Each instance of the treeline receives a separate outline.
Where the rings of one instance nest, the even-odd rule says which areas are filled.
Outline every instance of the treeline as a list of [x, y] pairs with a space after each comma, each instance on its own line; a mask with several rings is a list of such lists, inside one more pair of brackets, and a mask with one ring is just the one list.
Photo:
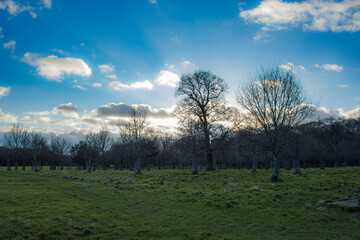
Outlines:
[[[61, 170], [70, 168], [91, 171], [112, 167], [116, 170], [128, 169], [132, 171], [136, 168], [143, 169], [191, 169], [195, 171], [206, 168], [207, 164], [206, 152], [201, 136], [199, 126], [194, 122], [189, 124], [187, 134], [184, 130], [180, 136], [162, 134], [153, 130], [143, 133], [139, 131], [139, 136], [131, 138], [128, 134], [121, 133], [117, 140], [112, 139], [109, 132], [105, 130], [95, 133], [89, 133], [85, 138], [75, 145], [71, 145], [69, 141], [62, 137], [57, 137], [50, 139], [46, 139], [39, 133], [29, 133], [19, 125], [14, 125], [2, 140], [3, 144], [0, 148], [0, 165], [17, 170], [24, 169], [25, 166], [30, 166], [34, 170], [41, 170], [44, 165], [53, 170]], [[333, 167], [360, 166], [360, 118], [357, 119], [330, 119], [322, 121], [316, 121], [300, 125], [292, 130], [286, 139], [283, 139], [284, 149], [279, 156], [282, 168], [293, 168], [296, 173], [300, 168], [315, 167]], [[236, 131], [230, 129], [214, 137], [211, 143], [213, 162], [213, 167], [217, 169], [228, 169], [251, 168], [254, 172], [258, 168], [270, 168], [271, 155], [259, 145], [259, 141], [263, 140], [263, 132], [244, 128]], [[135, 166], [140, 159], [140, 166]]]
[[128, 169], [140, 174], [146, 169], [190, 168], [194, 175], [201, 169], [211, 170], [233, 168], [251, 168], [255, 172], [257, 168], [271, 168], [271, 181], [281, 181], [280, 168], [293, 168], [295, 174], [301, 174], [300, 167], [331, 167], [360, 165], [360, 118], [344, 119], [330, 119], [322, 121], [312, 121], [316, 108], [306, 94], [293, 71], [275, 67], [261, 68], [258, 73], [237, 91], [237, 101], [243, 113], [237, 109], [226, 106], [225, 95], [229, 88], [223, 79], [207, 71], [198, 71], [183, 75], [175, 93], [180, 99], [175, 113], [179, 121], [178, 131], [177, 135], [165, 134], [159, 130], [150, 128], [147, 123], [148, 111], [140, 105], [132, 107], [126, 118], [118, 123], [119, 134], [115, 140], [108, 131], [90, 132], [78, 143], [72, 146], [64, 137], [57, 137], [47, 140], [39, 133], [29, 133], [19, 125], [14, 125], [4, 138], [0, 154], [0, 163], [7, 166], [10, 171], [13, 165], [16, 170], [20, 166], [31, 165], [35, 171], [40, 171], [43, 165], [49, 165], [52, 170], [73, 166], [90, 172], [99, 169], [106, 169], [112, 166], [117, 170]]

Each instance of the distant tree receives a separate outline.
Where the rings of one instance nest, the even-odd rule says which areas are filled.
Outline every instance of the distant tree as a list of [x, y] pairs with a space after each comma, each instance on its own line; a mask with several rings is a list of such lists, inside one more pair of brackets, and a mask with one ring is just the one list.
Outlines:
[[[67, 139], [63, 137], [58, 136], [53, 138], [52, 138], [50, 142], [50, 148], [54, 155], [57, 160], [58, 158], [58, 164], [60, 165], [60, 169], [63, 170], [63, 163], [65, 155], [68, 154], [71, 146], [71, 143]], [[57, 161], [53, 161], [53, 165], [52, 163], [51, 168], [53, 170], [55, 170]]]
[[297, 80], [293, 71], [286, 71], [277, 66], [276, 67], [262, 68], [250, 82], [239, 89], [237, 99], [239, 104], [247, 110], [252, 121], [249, 125], [249, 127], [262, 129], [264, 133], [264, 141], [260, 144], [270, 152], [272, 156], [271, 167], [271, 181], [277, 181], [281, 180], [280, 175], [280, 162], [278, 157], [285, 143], [284, 139], [292, 128], [302, 123], [314, 110], [310, 105], [310, 102], [303, 89], [299, 81]]
[[78, 169], [80, 170], [82, 165], [84, 168], [88, 160], [88, 156], [89, 150], [88, 152], [88, 147], [85, 141], [84, 142], [83, 140], [71, 147], [70, 152], [72, 159], [73, 162], [78, 165]]
[[174, 170], [177, 164], [176, 159], [174, 156], [174, 148], [175, 138], [174, 134], [165, 132], [158, 136], [158, 151], [159, 153], [157, 157], [156, 156], [158, 167], [159, 167], [161, 163], [166, 161], [172, 164]]
[[18, 157], [24, 149], [25, 149], [29, 146], [30, 142], [30, 136], [28, 132], [18, 123], [13, 125], [12, 125], [9, 132], [5, 134], [4, 139], [3, 146], [9, 149], [9, 154], [7, 158], [7, 170], [11, 170], [11, 159], [15, 165], [15, 170], [17, 170], [18, 162]]
[[214, 170], [214, 166], [211, 145], [211, 133], [213, 124], [221, 120], [223, 116], [222, 114], [228, 110], [224, 107], [225, 99], [225, 94], [227, 91], [228, 87], [223, 79], [207, 71], [196, 71], [195, 73], [182, 75], [181, 80], [175, 94], [177, 96], [182, 97], [178, 104], [180, 110], [185, 115], [196, 117], [201, 125], [204, 138], [204, 147], [206, 152], [207, 166], [207, 170]]
[[142, 166], [142, 151], [141, 147], [143, 144], [147, 136], [147, 126], [146, 121], [148, 114], [147, 109], [140, 107], [132, 107], [130, 114], [130, 120], [127, 122], [119, 124], [118, 125], [120, 133], [120, 138], [122, 143], [131, 145], [130, 146], [131, 161], [130, 165], [134, 163], [134, 159], [136, 159], [134, 171], [135, 171], [135, 174], [142, 174], [141, 170]]
[[263, 132], [258, 129], [247, 128], [243, 128], [238, 131], [236, 135], [237, 140], [236, 142], [238, 146], [237, 146], [240, 151], [240, 154], [246, 158], [247, 159], [251, 161], [252, 171], [252, 173], [256, 173], [256, 171], [258, 167], [258, 161], [261, 157], [259, 156], [263, 155], [263, 154], [258, 144], [255, 143], [259, 142], [263, 137]]
[[195, 118], [187, 117], [180, 120], [179, 123], [180, 123], [179, 128], [181, 139], [181, 147], [182, 147], [181, 151], [183, 155], [190, 160], [192, 168], [192, 174], [198, 174], [198, 167], [200, 160], [203, 155], [204, 151], [203, 152], [204, 146], [204, 136], [202, 133], [202, 128], [201, 124]]
[[31, 133], [30, 134], [30, 145], [29, 145], [31, 156], [32, 154], [32, 169], [36, 171], [40, 171], [39, 166], [40, 164], [38, 160], [43, 151], [47, 148], [47, 146], [46, 139], [39, 133], [33, 132]]
[[289, 132], [287, 139], [288, 144], [290, 153], [288, 153], [288, 156], [292, 157], [293, 174], [301, 174], [300, 165], [300, 160], [303, 154], [304, 154], [303, 147], [306, 143], [309, 140], [305, 137], [308, 133], [308, 126], [300, 125], [299, 126], [292, 128]]
[[85, 136], [84, 141], [86, 144], [88, 152], [87, 157], [88, 155], [88, 161], [86, 165], [86, 168], [89, 173], [96, 170], [96, 160], [98, 159], [99, 155], [99, 145], [98, 141], [99, 141], [98, 135], [94, 132], [91, 131]]
[[320, 162], [320, 167], [321, 169], [325, 169], [325, 159], [324, 154], [326, 151], [326, 140], [327, 142], [326, 135], [326, 126], [324, 121], [320, 120], [308, 124], [311, 132], [312, 137], [315, 139], [316, 152], [318, 153]]
[[104, 129], [97, 133], [97, 140], [99, 155], [100, 160], [102, 165], [102, 169], [105, 170], [108, 166], [107, 160], [109, 151], [111, 147], [112, 141], [112, 139], [109, 131], [108, 131]]
[[330, 118], [325, 121], [326, 128], [325, 129], [325, 133], [327, 136], [328, 141], [329, 139], [329, 146], [332, 152], [333, 163], [334, 167], [338, 167], [339, 165], [339, 155], [340, 149], [344, 139], [345, 138], [347, 137], [344, 128], [342, 119], [336, 119]]

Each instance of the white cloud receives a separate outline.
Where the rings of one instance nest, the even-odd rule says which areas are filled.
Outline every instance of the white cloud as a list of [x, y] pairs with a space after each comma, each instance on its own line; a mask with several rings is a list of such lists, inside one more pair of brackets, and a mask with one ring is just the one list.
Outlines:
[[101, 64], [103, 65], [98, 65], [98, 67], [101, 73], [105, 73], [112, 72], [114, 70], [115, 66], [111, 64]]
[[174, 73], [165, 70], [161, 70], [157, 75], [155, 81], [156, 84], [162, 86], [176, 87], [178, 82], [180, 82], [180, 80], [179, 76]]
[[327, 71], [334, 71], [341, 72], [343, 69], [343, 67], [336, 64], [324, 64], [320, 66], [319, 64], [314, 64], [314, 67], [318, 68], [322, 68], [326, 70]]
[[329, 1], [327, 0], [307, 0], [300, 2], [286, 2], [282, 0], [263, 0], [258, 7], [248, 10], [244, 10], [240, 7], [240, 16], [246, 21], [266, 25], [261, 31], [263, 33], [258, 33], [255, 39], [261, 38], [266, 31], [273, 30], [284, 30], [290, 27], [302, 26], [304, 31], [314, 31], [355, 32], [360, 30], [360, 0]]
[[45, 8], [51, 9], [52, 5], [52, 0], [43, 0], [43, 4]]
[[30, 53], [29, 52], [23, 55], [22, 61], [32, 66], [37, 67], [38, 74], [50, 80], [54, 80], [60, 82], [63, 78], [65, 74], [69, 75], [72, 74], [87, 77], [91, 76], [92, 72], [91, 68], [81, 59], [68, 57], [64, 58], [59, 58], [53, 55], [46, 57], [42, 57], [38, 54]]
[[314, 120], [322, 120], [331, 118], [336, 119], [343, 118], [347, 119], [349, 118], [360, 117], [359, 112], [360, 114], [360, 106], [357, 107], [357, 108], [350, 110], [346, 110], [342, 108], [330, 109], [329, 109], [325, 107], [321, 107], [315, 108], [315, 113]]
[[59, 115], [65, 117], [77, 118], [79, 117], [78, 113], [78, 109], [77, 106], [71, 103], [66, 103], [68, 104], [62, 104], [54, 108], [53, 107], [52, 114], [57, 115]]
[[0, 110], [0, 122], [13, 123], [17, 122], [17, 117], [13, 115], [9, 114], [7, 114], [3, 113], [1, 109]]
[[116, 79], [117, 77], [117, 75], [116, 74], [112, 74], [110, 75], [106, 75], [107, 78]]
[[35, 121], [34, 120], [29, 117], [31, 116], [25, 116], [21, 118], [21, 122], [24, 123], [35, 123]]
[[16, 46], [16, 42], [14, 40], [10, 40], [9, 42], [3, 44], [3, 47], [6, 49], [12, 49], [10, 50], [14, 51]]
[[50, 112], [48, 111], [42, 111], [40, 112], [28, 112], [24, 114], [26, 114], [36, 116], [46, 116], [50, 115]]
[[6, 0], [2, 2], [0, 2], [0, 9], [8, 11], [10, 15], [15, 16], [21, 12], [26, 11], [28, 11], [32, 18], [36, 18], [37, 16], [37, 14], [33, 12], [33, 7], [27, 5], [25, 6], [19, 4], [12, 0]]
[[0, 27], [0, 39], [4, 37], [5, 36], [1, 34], [2, 32], [2, 27]]
[[254, 41], [263, 41], [264, 43], [268, 42], [271, 36], [270, 34], [269, 34], [265, 31], [258, 31], [254, 37], [253, 38]]
[[158, 4], [157, 0], [149, 0], [149, 3], [152, 4]]
[[293, 69], [295, 69], [295, 65], [293, 63], [289, 62], [286, 64], [280, 65], [280, 69], [281, 68], [286, 71], [290, 71], [297, 72]]
[[58, 123], [58, 121], [50, 118], [51, 117], [39, 117], [37, 120], [38, 123], [45, 124], [53, 124]]
[[195, 70], [194, 69], [196, 68], [195, 64], [187, 60], [183, 61], [180, 63], [185, 69]]
[[86, 87], [79, 85], [73, 85], [74, 88], [77, 88], [81, 90], [85, 91], [88, 89]]
[[140, 89], [149, 90], [153, 89], [153, 85], [150, 81], [146, 80], [142, 81], [136, 82], [130, 84], [126, 84], [122, 83], [119, 81], [114, 81], [109, 83], [109, 87], [115, 90], [120, 91], [124, 89], [127, 90], [135, 90]]
[[298, 66], [301, 70], [306, 71], [306, 68], [304, 66], [300, 65]]
[[102, 84], [97, 82], [91, 85], [94, 87], [102, 87]]
[[350, 86], [346, 84], [337, 84], [336, 86], [340, 88], [349, 88]]
[[53, 52], [57, 52], [62, 55], [69, 55], [69, 53], [61, 49], [53, 48], [55, 49], [50, 49], [49, 51]]
[[0, 86], [0, 98], [6, 96], [10, 93], [11, 87], [4, 87]]
[[177, 43], [181, 43], [181, 39], [176, 35], [176, 36], [170, 38], [171, 42]]
[[175, 69], [175, 65], [169, 64], [165, 64], [166, 67], [170, 69]]
[[336, 64], [323, 64], [322, 67], [323, 68], [328, 71], [334, 71], [341, 72], [343, 69], [343, 67]]

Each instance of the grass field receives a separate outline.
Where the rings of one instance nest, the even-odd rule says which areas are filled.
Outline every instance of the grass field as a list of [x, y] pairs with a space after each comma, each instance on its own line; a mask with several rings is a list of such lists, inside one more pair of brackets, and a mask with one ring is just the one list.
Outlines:
[[135, 175], [128, 171], [97, 171], [90, 174], [84, 171], [53, 171], [45, 170], [41, 172], [25, 171], [10, 171], [0, 168], [0, 239], [189, 239], [360, 239], [360, 213], [341, 210], [340, 208], [327, 208], [327, 202], [355, 198], [360, 187], [360, 168], [314, 169], [302, 169], [302, 176], [293, 176], [290, 171], [281, 171], [284, 182], [276, 183], [269, 182], [270, 170], [259, 170], [253, 175], [250, 170], [218, 170], [214, 172], [200, 172], [198, 176], [191, 175], [189, 171], [171, 170], [158, 170], [144, 171], [142, 175]]

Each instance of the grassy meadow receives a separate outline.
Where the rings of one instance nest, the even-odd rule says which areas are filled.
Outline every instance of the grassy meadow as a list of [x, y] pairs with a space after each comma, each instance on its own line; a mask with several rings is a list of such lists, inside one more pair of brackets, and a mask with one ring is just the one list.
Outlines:
[[273, 183], [269, 181], [270, 174], [269, 170], [258, 170], [256, 174], [248, 170], [219, 170], [212, 172], [201, 172], [197, 175], [191, 175], [190, 171], [182, 170], [144, 170], [142, 175], [135, 175], [127, 170], [119, 171], [108, 170], [104, 171], [99, 170], [90, 174], [84, 171], [69, 170], [57, 171], [45, 170], [38, 172], [28, 170], [8, 171], [4, 168], [0, 168], [0, 239], [178, 239], [360, 239], [360, 212], [349, 211], [328, 207], [328, 202], [356, 198], [360, 185], [360, 168], [318, 169], [302, 169], [302, 175], [296, 176], [289, 171], [282, 170], [283, 182]]

